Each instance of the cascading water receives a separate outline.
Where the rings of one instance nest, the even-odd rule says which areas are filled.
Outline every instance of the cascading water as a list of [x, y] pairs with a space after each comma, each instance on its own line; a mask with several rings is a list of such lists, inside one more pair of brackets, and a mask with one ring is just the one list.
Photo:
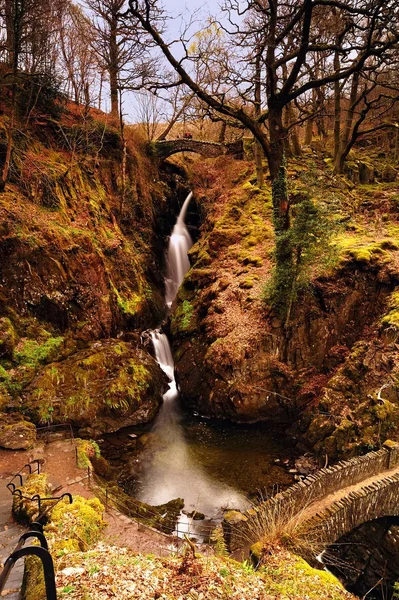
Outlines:
[[193, 195], [190, 191], [183, 205], [171, 235], [169, 242], [167, 257], [167, 273], [165, 281], [166, 297], [164, 298], [169, 309], [176, 296], [178, 289], [190, 267], [189, 259], [187, 254], [192, 245], [192, 240], [185, 224], [185, 219], [188, 207]]
[[[157, 361], [170, 380], [168, 391], [163, 396], [163, 405], [151, 429], [158, 441], [160, 450], [156, 452], [148, 469], [144, 476], [137, 494], [139, 499], [153, 505], [163, 504], [178, 497], [184, 498], [186, 510], [201, 512], [212, 518], [220, 517], [221, 507], [245, 508], [247, 504], [244, 496], [225, 484], [219, 483], [207, 474], [190, 454], [181, 423], [182, 415], [180, 407], [177, 401], [178, 393], [175, 379], [173, 358], [167, 336], [158, 330], [150, 332]], [[181, 283], [190, 266], [187, 253], [193, 243], [184, 222], [189, 204], [192, 196], [190, 192], [184, 203], [170, 238], [167, 256], [167, 275], [165, 281], [166, 295], [165, 299], [167, 306], [171, 307]], [[193, 527], [188, 518], [183, 514], [179, 521], [177, 533], [182, 535], [189, 530], [193, 531]]]

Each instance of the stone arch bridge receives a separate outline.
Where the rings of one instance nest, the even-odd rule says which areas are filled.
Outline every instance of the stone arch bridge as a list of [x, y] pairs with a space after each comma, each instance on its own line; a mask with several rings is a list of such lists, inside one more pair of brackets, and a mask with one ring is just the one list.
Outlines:
[[258, 541], [259, 533], [264, 523], [279, 520], [281, 524], [290, 522], [295, 524], [295, 535], [303, 535], [310, 541], [309, 548], [314, 544], [315, 554], [305, 556], [310, 562], [314, 562], [319, 551], [362, 524], [386, 516], [399, 516], [399, 445], [387, 441], [381, 450], [348, 460], [321, 470], [257, 506], [243, 513], [232, 511], [225, 516], [223, 527], [227, 547], [235, 556], [240, 557], [247, 553], [251, 545]]
[[229, 154], [241, 159], [243, 155], [243, 143], [241, 139], [235, 142], [224, 144], [212, 142], [208, 142], [194, 139], [184, 138], [179, 139], [164, 140], [154, 142], [153, 146], [155, 150], [156, 155], [159, 159], [163, 160], [174, 154], [181, 152], [193, 152], [208, 158]]

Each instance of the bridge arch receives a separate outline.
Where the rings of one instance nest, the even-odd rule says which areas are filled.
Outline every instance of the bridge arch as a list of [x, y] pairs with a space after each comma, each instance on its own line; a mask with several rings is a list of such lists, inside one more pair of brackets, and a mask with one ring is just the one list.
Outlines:
[[243, 144], [242, 140], [232, 143], [224, 144], [213, 142], [208, 142], [194, 139], [182, 138], [177, 139], [158, 141], [154, 143], [156, 156], [160, 159], [163, 160], [174, 154], [181, 152], [193, 152], [205, 157], [210, 158], [228, 154], [234, 155], [238, 158], [242, 158], [243, 152]]

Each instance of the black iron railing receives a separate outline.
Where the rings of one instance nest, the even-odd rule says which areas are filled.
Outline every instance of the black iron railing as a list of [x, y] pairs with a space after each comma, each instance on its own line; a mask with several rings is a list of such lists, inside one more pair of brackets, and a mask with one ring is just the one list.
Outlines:
[[[10, 491], [13, 495], [17, 488], [17, 484], [13, 482], [18, 478], [19, 482], [18, 486], [22, 488], [23, 482], [24, 470], [27, 469], [28, 471], [28, 475], [35, 473], [40, 474], [40, 466], [42, 462], [40, 459], [36, 459], [28, 463], [23, 466], [17, 473], [13, 475], [11, 479], [6, 486]], [[36, 464], [36, 468], [32, 469], [32, 465]]]
[[[20, 558], [30, 555], [37, 556], [41, 561], [43, 568], [46, 596], [47, 600], [57, 600], [54, 567], [52, 557], [48, 550], [48, 544], [42, 530], [42, 525], [39, 523], [32, 524], [40, 530], [32, 530], [21, 535], [15, 548], [5, 562], [3, 569], [0, 575], [0, 596], [3, 596], [3, 591], [13, 567]], [[25, 545], [28, 538], [36, 538], [40, 545]]]
[[[42, 462], [40, 459], [35, 459], [29, 463], [25, 464], [11, 479], [6, 485], [13, 497], [16, 496], [29, 502], [36, 502], [38, 509], [38, 515], [33, 523], [30, 524], [30, 531], [21, 535], [17, 545], [5, 562], [3, 569], [0, 575], [0, 597], [11, 571], [17, 560], [28, 555], [35, 555], [40, 559], [43, 567], [46, 596], [47, 600], [57, 600], [56, 591], [53, 560], [48, 550], [48, 545], [43, 532], [43, 524], [46, 520], [47, 514], [57, 503], [66, 498], [72, 505], [73, 497], [68, 491], [59, 496], [42, 497], [38, 493], [30, 497], [23, 494], [22, 489], [24, 483], [23, 478], [26, 475], [30, 475], [36, 473], [40, 474], [40, 466]], [[26, 540], [33, 537], [39, 541], [40, 545], [25, 545]]]

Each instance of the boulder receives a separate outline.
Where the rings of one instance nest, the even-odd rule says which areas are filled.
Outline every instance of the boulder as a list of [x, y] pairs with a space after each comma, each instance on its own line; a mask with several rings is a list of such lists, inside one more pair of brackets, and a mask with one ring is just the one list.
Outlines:
[[33, 446], [36, 440], [36, 430], [35, 426], [24, 418], [21, 414], [17, 413], [5, 414], [7, 413], [0, 413], [0, 447], [13, 450], [27, 449]]
[[63, 361], [51, 363], [43, 369], [24, 391], [24, 400], [26, 409], [34, 421], [39, 423], [62, 423], [67, 421], [79, 428], [80, 435], [96, 437], [102, 433], [115, 431], [121, 428], [151, 421], [155, 416], [162, 401], [162, 394], [166, 385], [166, 377], [161, 371], [154, 358], [144, 351], [133, 347], [130, 343], [112, 339], [93, 343], [86, 349], [75, 353]]
[[13, 351], [16, 344], [18, 340], [18, 337], [16, 333], [13, 325], [9, 319], [3, 316], [0, 320], [0, 358], [12, 358]]

